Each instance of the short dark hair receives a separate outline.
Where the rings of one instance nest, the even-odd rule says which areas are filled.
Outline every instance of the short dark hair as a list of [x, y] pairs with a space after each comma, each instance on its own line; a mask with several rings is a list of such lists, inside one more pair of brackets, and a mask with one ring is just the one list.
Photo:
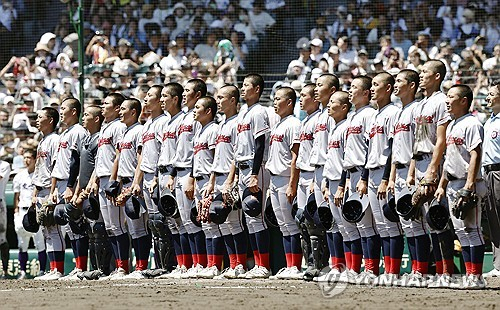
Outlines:
[[259, 92], [259, 96], [261, 96], [264, 90], [264, 81], [263, 77], [259, 74], [253, 73], [249, 74], [247, 74], [244, 78], [244, 79], [248, 79], [253, 86], [258, 86], [260, 87]]
[[57, 126], [59, 122], [59, 112], [55, 109], [51, 107], [45, 107], [41, 110], [45, 112], [47, 117], [52, 118], [53, 122], [53, 129], [57, 128]]
[[238, 87], [232, 84], [225, 84], [225, 85], [220, 88], [220, 89], [225, 88], [227, 88], [230, 96], [235, 98], [237, 103], [239, 101], [240, 93]]
[[278, 89], [278, 91], [284, 91], [284, 95], [287, 99], [291, 99], [292, 101], [293, 106], [295, 106], [296, 100], [297, 98], [295, 90], [292, 88], [287, 86], [283, 86]]
[[156, 93], [158, 98], [160, 98], [161, 92], [163, 87], [160, 85], [154, 85], [150, 87], [150, 89], [154, 89]]
[[70, 109], [76, 109], [77, 113], [77, 117], [80, 117], [82, 106], [81, 108], [81, 104], [79, 100], [75, 98], [67, 98], [60, 104], [65, 103], [66, 103]]
[[352, 104], [349, 99], [349, 95], [348, 92], [342, 91], [338, 91], [331, 95], [334, 96], [338, 96], [341, 103], [347, 105], [349, 111], [351, 110]]
[[379, 76], [382, 77], [382, 81], [387, 85], [391, 85], [391, 91], [392, 91], [394, 87], [395, 81], [394, 77], [389, 73], [385, 71], [379, 73], [375, 76]]
[[107, 96], [109, 97], [113, 100], [111, 101], [114, 107], [120, 106], [121, 104], [125, 99], [125, 97], [120, 93], [111, 93]]
[[99, 117], [99, 123], [102, 124], [104, 120], [104, 116], [102, 114], [102, 108], [99, 106], [95, 105], [91, 105], [85, 110], [92, 114], [93, 117]]
[[199, 79], [191, 79], [186, 83], [190, 83], [193, 84], [193, 89], [195, 93], [199, 92], [201, 93], [201, 97], [205, 97], [207, 93], [207, 86], [205, 82], [203, 80]]
[[182, 94], [184, 89], [183, 88], [179, 83], [175, 82], [170, 82], [163, 87], [166, 88], [168, 93], [173, 97], [177, 97], [177, 107], [179, 107], [179, 109], [182, 105]]
[[420, 78], [419, 80], [419, 74], [415, 71], [411, 69], [402, 69], [397, 75], [402, 74], [403, 78], [409, 83], [415, 83], [415, 94], [418, 90]]
[[136, 111], [137, 119], [140, 117], [142, 111], [142, 107], [141, 103], [138, 99], [134, 98], [127, 98], [123, 103], [129, 104], [131, 109]]
[[459, 96], [462, 98], [466, 98], [468, 103], [469, 108], [470, 107], [473, 101], [473, 93], [470, 87], [466, 85], [462, 84], [457, 84], [450, 87], [450, 91], [452, 89], [458, 89], [459, 93]]
[[363, 89], [364, 90], [370, 90], [372, 83], [372, 78], [371, 78], [367, 76], [358, 76], [354, 78], [353, 81], [356, 80], [360, 80], [361, 82], [361, 86]]
[[29, 147], [31, 148], [27, 148], [24, 150], [24, 154], [30, 154], [32, 158], [36, 159], [37, 155], [37, 153], [36, 149]]
[[431, 64], [429, 66], [432, 70], [435, 74], [436, 73], [440, 74], [440, 81], [441, 83], [444, 79], [446, 75], [446, 67], [444, 63], [440, 60], [433, 59], [426, 61], [426, 65], [427, 63]]
[[336, 90], [339, 90], [340, 86], [340, 83], [338, 78], [336, 75], [329, 73], [323, 73], [325, 74], [321, 74], [320, 77], [328, 77], [326, 80], [327, 85], [329, 88], [334, 87], [335, 87]]
[[205, 96], [198, 99], [201, 103], [206, 109], [210, 109], [212, 113], [212, 119], [214, 118], [217, 113], [217, 105], [216, 101], [213, 97], [209, 96]]

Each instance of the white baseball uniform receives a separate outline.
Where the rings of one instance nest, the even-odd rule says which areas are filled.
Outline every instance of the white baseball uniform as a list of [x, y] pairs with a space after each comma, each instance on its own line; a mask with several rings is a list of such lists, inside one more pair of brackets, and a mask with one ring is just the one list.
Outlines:
[[[402, 108], [402, 110], [398, 117], [394, 127], [392, 151], [392, 163], [396, 165], [395, 194], [395, 198], [396, 202], [400, 198], [400, 194], [403, 189], [407, 187], [406, 182], [409, 170], [409, 166], [413, 155], [413, 147], [415, 136], [415, 127], [414, 117], [415, 109], [419, 103], [415, 101], [413, 101]], [[400, 221], [405, 234], [408, 237], [415, 237], [427, 234], [428, 230], [422, 220], [406, 220], [402, 217], [400, 217]]]
[[186, 114], [180, 123], [177, 134], [177, 147], [173, 165], [177, 171], [176, 189], [175, 190], [178, 206], [182, 223], [188, 234], [198, 233], [202, 229], [193, 224], [190, 218], [190, 212], [193, 201], [189, 200], [185, 194], [185, 190], [191, 174], [192, 168], [192, 161], [194, 148], [193, 141], [194, 137], [201, 129], [201, 124], [194, 120], [194, 110], [190, 109]]
[[26, 231], [23, 226], [23, 219], [31, 204], [32, 195], [35, 187], [32, 182], [33, 173], [29, 173], [27, 167], [17, 173], [13, 180], [13, 192], [19, 194], [18, 212], [14, 213], [14, 225], [17, 236], [18, 243], [18, 247], [21, 252], [27, 252], [29, 245], [29, 241], [33, 236], [34, 244], [38, 252], [45, 250], [45, 243], [41, 227], [37, 233], [31, 233]]
[[292, 205], [288, 200], [286, 193], [290, 180], [291, 175], [292, 149], [294, 145], [300, 143], [299, 135], [301, 122], [292, 114], [282, 119], [272, 128], [270, 136], [269, 157], [265, 167], [269, 171], [271, 175], [269, 190], [273, 208], [278, 224], [283, 236], [291, 236], [299, 233], [299, 229], [292, 215]]
[[111, 171], [115, 160], [118, 144], [121, 140], [127, 125], [120, 122], [119, 118], [117, 118], [108, 123], [104, 123], [101, 127], [98, 142], [98, 148], [95, 160], [95, 172], [97, 177], [99, 177], [99, 199], [101, 212], [108, 235], [113, 236], [118, 236], [128, 232], [125, 224], [125, 217], [123, 208], [116, 207], [106, 196], [105, 189], [110, 181]]
[[1, 160], [0, 163], [0, 244], [7, 242], [7, 238], [6, 234], [7, 230], [7, 210], [5, 196], [5, 191], [7, 183], [8, 183], [11, 170], [10, 164], [5, 161]]
[[[343, 163], [343, 168], [350, 172], [350, 184], [349, 188], [351, 193], [356, 190], [356, 186], [361, 177], [362, 172], [366, 161], [368, 149], [368, 133], [372, 119], [377, 112], [375, 109], [368, 105], [357, 110], [348, 117], [347, 135], [345, 145], [345, 153]], [[361, 237], [370, 237], [377, 234], [372, 212], [370, 206], [368, 206], [362, 219], [357, 225]]]
[[466, 181], [471, 157], [470, 152], [482, 144], [484, 137], [484, 130], [482, 125], [477, 118], [469, 114], [465, 115], [452, 121], [447, 128], [446, 137], [446, 142], [447, 146], [445, 160], [443, 168], [443, 173], [447, 174], [449, 181], [446, 192], [450, 214], [455, 232], [459, 239], [462, 246], [477, 246], [484, 245], [481, 229], [481, 200], [486, 194], [486, 187], [479, 170], [476, 178], [475, 191], [479, 198], [476, 207], [466, 213], [465, 219], [460, 219], [455, 217], [452, 211], [453, 204], [457, 198], [456, 193], [465, 185]]
[[[142, 137], [141, 136], [143, 128], [142, 124], [136, 123], [128, 127], [127, 127], [122, 137], [118, 143], [118, 149], [120, 152], [118, 171], [118, 176], [122, 181], [123, 189], [131, 186], [138, 162], [137, 158], [138, 150], [140, 146]], [[120, 207], [114, 207], [115, 210], [110, 210], [114, 213], [109, 215], [119, 218], [123, 223], [123, 218], [125, 218], [127, 223], [129, 233], [132, 239], [137, 239], [147, 235], [148, 234], [147, 223], [147, 213], [141, 212], [139, 219], [132, 219], [125, 215], [124, 209]]]
[[341, 209], [334, 204], [334, 197], [341, 179], [343, 171], [343, 166], [342, 164], [344, 156], [345, 140], [346, 142], [348, 124], [347, 120], [343, 120], [333, 126], [329, 135], [327, 159], [324, 168], [323, 176], [329, 181], [329, 205], [335, 220], [334, 226], [332, 230], [334, 233], [338, 231], [342, 234], [344, 241], [353, 241], [360, 238], [359, 232], [355, 224], [347, 222], [341, 214]]
[[310, 184], [314, 179], [314, 173], [315, 169], [311, 162], [311, 153], [313, 148], [314, 132], [317, 120], [321, 112], [319, 109], [308, 115], [301, 123], [301, 126], [299, 134], [300, 146], [296, 162], [297, 169], [300, 169], [300, 173], [297, 192], [297, 201], [298, 207], [303, 209], [305, 207], [309, 193]]
[[[254, 140], [263, 135], [266, 135], [266, 140], [263, 161], [263, 166], [267, 159], [268, 155], [268, 138], [270, 130], [269, 123], [268, 114], [265, 108], [260, 103], [256, 103], [244, 111], [240, 111], [238, 118], [237, 134], [237, 138], [235, 156], [235, 161], [239, 169], [239, 187], [240, 197], [243, 197], [243, 193], [247, 186], [252, 173], [252, 168], [256, 144]], [[255, 217], [251, 217], [245, 214], [246, 221], [249, 233], [255, 233], [266, 229], [267, 227], [263, 217], [263, 212]], [[269, 175], [267, 171], [261, 167], [258, 177], [258, 185], [262, 190], [263, 196], [261, 201], [264, 201], [265, 193], [268, 187], [269, 181]], [[263, 202], [263, 211], [265, 206]]]
[[391, 151], [389, 147], [389, 140], [393, 137], [394, 125], [401, 110], [391, 103], [378, 110], [374, 117], [368, 130], [369, 137], [368, 156], [367, 162], [364, 168], [369, 169], [368, 194], [372, 211], [375, 221], [378, 233], [382, 238], [387, 237], [395, 237], [402, 234], [401, 228], [399, 223], [392, 222], [385, 218], [383, 211], [383, 205], [387, 203], [387, 198], [383, 199], [378, 199], [377, 195], [378, 187], [381, 184], [386, 164]]

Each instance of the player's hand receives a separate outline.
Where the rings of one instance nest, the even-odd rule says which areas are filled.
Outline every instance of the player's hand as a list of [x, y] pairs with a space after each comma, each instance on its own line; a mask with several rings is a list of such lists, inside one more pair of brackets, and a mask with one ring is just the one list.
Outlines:
[[136, 196], [140, 196], [142, 190], [140, 186], [138, 185], [140, 184], [134, 184], [130, 187], [132, 188], [132, 194]]
[[382, 180], [377, 190], [377, 198], [380, 200], [382, 200], [386, 198], [387, 197], [388, 181], [386, 180]]
[[206, 198], [212, 195], [214, 191], [214, 185], [210, 182], [208, 182], [205, 187], [201, 190], [201, 194], [202, 198]]
[[37, 204], [38, 200], [39, 199], [35, 196], [32, 196], [31, 205], [33, 205], [33, 206]]
[[323, 199], [327, 202], [329, 202], [329, 189], [327, 188], [323, 188], [322, 191]]
[[175, 178], [171, 176], [169, 176], [166, 184], [166, 187], [170, 189], [170, 191], [174, 192], [175, 188]]
[[296, 197], [297, 193], [297, 187], [294, 185], [288, 185], [286, 192], [286, 196], [289, 203], [292, 204], [295, 197]]
[[368, 189], [367, 185], [367, 181], [360, 179], [357, 184], [356, 187], [356, 191], [360, 194], [360, 198], [367, 194], [367, 189]]
[[408, 188], [409, 188], [415, 185], [415, 176], [414, 172], [410, 173], [409, 171], [406, 181], [406, 184]]
[[340, 186], [338, 186], [337, 190], [334, 196], [334, 204], [338, 207], [340, 207], [343, 203], [344, 199], [345, 191], [344, 187]]
[[189, 200], [193, 200], [194, 198], [194, 178], [190, 177], [187, 182], [185, 191], [184, 192], [186, 196]]
[[98, 195], [99, 187], [98, 183], [97, 182], [93, 182], [90, 187], [89, 191], [88, 192], [89, 194], [92, 193], [97, 196]]
[[309, 188], [309, 194], [313, 193], [314, 191], [314, 182], [311, 182]]
[[225, 182], [223, 186], [223, 188], [221, 192], [222, 194], [223, 200], [226, 202], [231, 200], [231, 196], [230, 193], [232, 189], [233, 186], [232, 183], [228, 182]]
[[438, 187], [435, 192], [434, 194], [434, 198], [435, 197], [437, 201], [441, 201], [441, 199], [445, 196], [445, 192], [444, 188], [440, 187]]
[[52, 192], [49, 196], [48, 202], [51, 203], [55, 204], [59, 202], [57, 201], [58, 193], [58, 189], [56, 188], [53, 193]]
[[395, 182], [392, 180], [391, 179], [388, 183], [387, 188], [387, 192], [389, 192], [394, 195], [395, 193]]
[[257, 193], [259, 191], [258, 182], [258, 176], [256, 175], [251, 175], [249, 179], [248, 187], [251, 193]]
[[158, 182], [157, 181], [157, 177], [154, 177], [152, 181], [150, 186], [149, 186], [148, 190], [150, 194], [153, 194], [154, 191], [156, 186], [157, 186]]

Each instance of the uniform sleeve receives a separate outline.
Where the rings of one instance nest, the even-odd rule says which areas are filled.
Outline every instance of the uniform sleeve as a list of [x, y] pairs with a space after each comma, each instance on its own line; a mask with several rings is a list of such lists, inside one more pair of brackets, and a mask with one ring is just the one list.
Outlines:
[[138, 144], [137, 146], [142, 148], [143, 146], [143, 141], [142, 137], [144, 134], [144, 127], [139, 131], [138, 136]]
[[436, 122], [437, 126], [443, 125], [444, 124], [451, 120], [451, 117], [449, 113], [446, 108], [445, 99], [444, 95], [443, 98], [443, 100], [439, 101], [439, 103], [436, 110]]
[[211, 150], [215, 149], [217, 136], [219, 127], [215, 125], [214, 124], [213, 129], [210, 133], [207, 140], [208, 145], [208, 149]]
[[473, 150], [483, 142], [484, 134], [484, 129], [482, 125], [478, 123], [477, 123], [472, 126], [468, 127], [465, 133], [466, 147], [467, 151], [470, 152]]
[[401, 110], [398, 110], [398, 112], [390, 115], [387, 121], [387, 131], [388, 139], [392, 139], [394, 136], [395, 125], [401, 114]]
[[18, 174], [14, 177], [13, 182], [13, 192], [15, 193], [19, 193], [20, 191], [20, 183], [19, 179], [21, 175], [22, 174]]
[[252, 116], [253, 130], [253, 135], [254, 139], [255, 139], [269, 132], [270, 131], [269, 118], [268, 114], [264, 108], [262, 108], [260, 112], [261, 113], [256, 113]]
[[[116, 126], [115, 133], [113, 136], [113, 146], [115, 149], [119, 149], [119, 145], [118, 144], [123, 140], [124, 134], [126, 130], [126, 126], [124, 124], [120, 123], [120, 126]], [[124, 126], [121, 126], [122, 125]]]
[[142, 149], [142, 134], [141, 136], [142, 130], [139, 131], [138, 130], [135, 136], [134, 146], [138, 151], [141, 147]]
[[71, 136], [72, 141], [70, 141], [70, 150], [79, 152], [81, 143], [88, 134], [88, 133], [82, 128], [83, 129], [76, 134]]
[[290, 144], [289, 146], [291, 150], [295, 144], [300, 143], [300, 123], [297, 122], [297, 123], [290, 127], [289, 134], [290, 140]]
[[0, 170], [0, 177], [7, 179], [9, 178], [11, 170], [10, 164], [6, 163], [4, 164], [6, 165], [1, 165]]
[[363, 126], [365, 142], [370, 140], [370, 134], [371, 130], [374, 125], [375, 119], [375, 115], [370, 113], [371, 114], [367, 114], [364, 118], [364, 122]]

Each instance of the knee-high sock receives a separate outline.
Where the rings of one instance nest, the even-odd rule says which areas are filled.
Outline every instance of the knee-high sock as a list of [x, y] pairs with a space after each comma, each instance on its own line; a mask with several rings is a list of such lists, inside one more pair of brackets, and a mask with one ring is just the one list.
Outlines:
[[390, 263], [391, 269], [388, 271], [392, 274], [394, 274], [399, 275], [401, 266], [401, 262], [403, 254], [404, 248], [404, 239], [402, 235], [398, 236], [392, 237], [390, 237]]
[[343, 238], [340, 232], [337, 232], [333, 234], [333, 242], [335, 251], [336, 263], [332, 266], [335, 268], [339, 270], [343, 270], [345, 267], [346, 262], [343, 243]]
[[428, 272], [428, 265], [430, 253], [430, 250], [431, 242], [428, 235], [426, 234], [415, 237], [415, 244], [416, 248], [415, 250], [416, 254], [417, 266], [417, 271], [421, 273], [422, 274], [427, 274]]
[[478, 246], [472, 246], [470, 247], [471, 259], [471, 274], [476, 275], [480, 275], [482, 274], [482, 270], [484, 258], [485, 245], [480, 245]]
[[361, 269], [362, 258], [363, 256], [362, 238], [357, 238], [359, 239], [353, 240], [351, 242], [351, 269], [356, 272], [359, 273]]
[[236, 252], [236, 265], [242, 264], [246, 269], [247, 254], [247, 250], [248, 244], [247, 237], [245, 231], [243, 231], [238, 234], [234, 235], [233, 236]]
[[149, 234], [142, 237], [136, 239], [132, 239], [132, 244], [134, 249], [136, 260], [136, 265], [135, 269], [138, 270], [145, 270], [148, 268], [148, 264], [149, 256], [151, 248], [151, 239], [152, 239], [150, 234]]
[[183, 265], [183, 263], [182, 249], [181, 247], [180, 234], [176, 233], [177, 234], [172, 234], [173, 247], [178, 267]]
[[216, 237], [212, 238], [212, 256], [212, 266], [216, 266], [220, 271], [221, 269], [224, 256], [224, 238], [222, 237]]
[[129, 258], [130, 242], [129, 237], [127, 233], [125, 233], [118, 236], [116, 236], [116, 241], [118, 253], [118, 257], [116, 258], [117, 264], [117, 268], [123, 268], [128, 274], [129, 270]]
[[432, 244], [432, 248], [436, 266], [436, 274], [443, 274], [443, 264], [441, 252], [439, 244], [439, 240], [437, 234], [435, 233], [431, 233]]
[[289, 267], [293, 266], [292, 265], [291, 250], [291, 243], [290, 236], [283, 236], [283, 244], [286, 262], [286, 266]]
[[351, 269], [352, 267], [351, 249], [351, 241], [344, 241], [343, 245], [344, 247], [344, 253], [346, 262], [346, 266], [344, 266], [348, 269]]
[[254, 258], [255, 264], [256, 266], [260, 266], [260, 258], [258, 248], [257, 246], [256, 235], [255, 233], [249, 233], [249, 240]]
[[40, 251], [38, 252], [38, 256], [40, 271], [44, 271], [46, 270], [47, 258], [47, 253], [44, 249], [44, 251]]
[[384, 264], [384, 269], [386, 273], [389, 273], [391, 269], [391, 264], [390, 253], [391, 251], [390, 246], [391, 244], [390, 237], [382, 237], [384, 238], [380, 238], [382, 247], [382, 252]]
[[213, 253], [214, 253], [213, 249], [212, 238], [206, 238], [205, 241], [206, 247], [207, 265], [205, 266], [210, 267], [211, 267], [213, 263]]
[[408, 248], [410, 255], [412, 272], [417, 271], [417, 259], [416, 246], [416, 242], [415, 237], [407, 237]]
[[19, 263], [19, 267], [21, 271], [26, 271], [26, 269], [28, 258], [28, 252], [23, 252], [19, 251], [18, 257]]
[[236, 266], [236, 251], [235, 242], [233, 237], [234, 236], [230, 234], [223, 236], [226, 249], [226, 251], [229, 257], [229, 267], [233, 270]]
[[291, 244], [291, 248], [292, 266], [298, 267], [296, 268], [301, 271], [302, 259], [302, 251], [301, 244], [300, 233], [296, 233], [298, 234], [292, 235], [290, 237]]
[[64, 259], [65, 255], [64, 251], [52, 251], [54, 252], [49, 252], [47, 253], [50, 263], [50, 269], [51, 271], [57, 269], [58, 272], [64, 273]]
[[255, 233], [256, 240], [256, 244], [258, 249], [260, 262], [259, 266], [264, 267], [270, 270], [269, 251], [269, 241], [270, 243], [269, 231], [266, 229], [259, 232]]
[[453, 259], [454, 251], [454, 236], [452, 231], [453, 230], [449, 229], [445, 231], [438, 234], [438, 237], [442, 256], [443, 264], [443, 272], [450, 275], [454, 273], [454, 263]]
[[[190, 250], [191, 255], [193, 264], [191, 265], [196, 266], [198, 263], [198, 253], [194, 234], [188, 234], [188, 235]], [[192, 266], [187, 266], [188, 268]]]
[[207, 254], [205, 240], [205, 235], [203, 231], [201, 231], [194, 234], [194, 238], [198, 263], [204, 267], [208, 266], [207, 265]]
[[82, 271], [86, 271], [87, 270], [87, 266], [89, 247], [89, 240], [88, 236], [86, 236], [81, 238], [74, 240], [74, 245], [75, 249], [73, 249], [73, 252], [75, 256], [76, 262], [76, 267], [82, 270]]
[[326, 236], [327, 244], [331, 261], [332, 268], [335, 265], [337, 256], [335, 251], [336, 251], [333, 238], [334, 235], [332, 231], [328, 232], [327, 231]]
[[381, 250], [380, 236], [378, 235], [373, 235], [375, 236], [368, 237], [367, 236], [366, 241], [368, 256], [365, 260], [365, 269], [370, 270], [376, 275], [380, 274], [379, 273], [380, 252]]
[[191, 252], [191, 248], [190, 246], [191, 244], [188, 233], [185, 233], [180, 235], [180, 242], [182, 253], [182, 265], [179, 266], [185, 266], [186, 268], [190, 268], [193, 264], [193, 258]]
[[466, 275], [470, 275], [471, 273], [471, 248], [468, 246], [463, 246], [462, 249], [462, 255], [464, 262], [466, 270]]

